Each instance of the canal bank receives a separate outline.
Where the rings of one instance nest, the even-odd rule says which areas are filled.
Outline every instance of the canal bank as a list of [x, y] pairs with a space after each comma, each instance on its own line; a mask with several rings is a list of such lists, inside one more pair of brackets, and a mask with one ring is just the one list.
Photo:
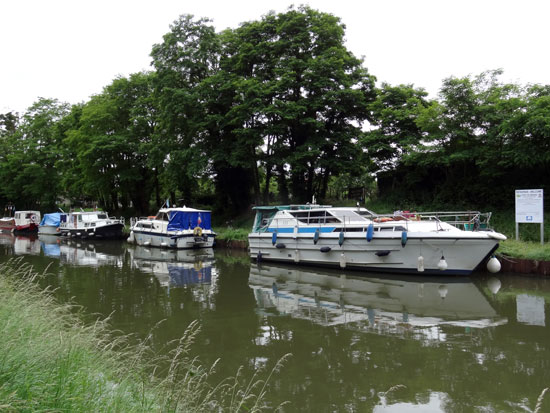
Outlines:
[[550, 261], [527, 259], [522, 259], [499, 255], [498, 257], [501, 264], [501, 271], [508, 273], [513, 273], [529, 275], [550, 276]]

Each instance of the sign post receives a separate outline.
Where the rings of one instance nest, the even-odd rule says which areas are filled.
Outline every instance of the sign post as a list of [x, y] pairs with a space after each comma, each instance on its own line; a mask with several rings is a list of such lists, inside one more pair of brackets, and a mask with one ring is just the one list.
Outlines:
[[516, 240], [519, 240], [519, 223], [540, 223], [541, 245], [544, 245], [544, 218], [543, 195], [543, 189], [532, 189], [528, 190], [516, 190], [515, 193]]

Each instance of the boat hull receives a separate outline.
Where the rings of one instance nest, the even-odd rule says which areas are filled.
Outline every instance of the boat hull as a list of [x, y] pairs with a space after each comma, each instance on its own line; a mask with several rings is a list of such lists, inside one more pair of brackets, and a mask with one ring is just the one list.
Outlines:
[[38, 234], [43, 235], [60, 235], [60, 232], [59, 227], [47, 225], [39, 225], [38, 230]]
[[2, 218], [4, 219], [0, 219], [0, 231], [5, 232], [12, 232], [15, 228], [15, 220], [12, 218]]
[[[316, 242], [313, 236], [296, 235], [278, 236], [275, 241], [272, 233], [250, 233], [249, 238], [250, 254], [252, 258], [268, 261], [341, 268], [353, 270], [397, 273], [463, 275], [468, 275], [487, 259], [498, 247], [498, 240], [482, 234], [475, 234], [471, 236], [452, 236], [446, 237], [421, 234], [417, 236], [410, 234], [404, 245], [402, 237], [378, 237], [368, 241], [364, 236], [352, 234], [340, 238], [339, 234], [325, 235]], [[438, 266], [443, 256], [448, 267], [444, 270]], [[424, 271], [419, 271], [419, 257], [422, 257]]]
[[213, 248], [215, 241], [215, 234], [202, 234], [201, 236], [197, 236], [191, 231], [188, 233], [176, 234], [141, 231], [137, 231], [133, 230], [130, 237], [136, 245], [166, 248], [184, 249], [203, 248]]
[[14, 229], [13, 230], [14, 234], [36, 234], [38, 231], [38, 225], [34, 223], [30, 223], [28, 224], [20, 225], [16, 225]]
[[82, 238], [89, 239], [87, 238], [102, 239], [123, 239], [123, 231], [124, 227], [122, 223], [115, 223], [100, 226], [84, 228], [74, 228], [66, 229], [62, 231], [62, 235], [63, 235], [75, 238]]

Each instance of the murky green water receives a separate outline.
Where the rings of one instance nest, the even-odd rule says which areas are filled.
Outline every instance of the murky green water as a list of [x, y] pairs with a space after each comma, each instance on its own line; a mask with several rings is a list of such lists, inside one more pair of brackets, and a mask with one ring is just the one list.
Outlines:
[[[507, 275], [478, 274], [471, 278], [437, 278], [393, 277], [378, 275], [361, 276], [355, 272], [327, 271], [310, 268], [251, 263], [245, 252], [224, 250], [170, 251], [132, 247], [123, 242], [93, 243], [60, 241], [56, 238], [29, 238], [0, 234], [0, 261], [18, 255], [41, 271], [47, 268], [50, 274], [44, 282], [54, 287], [59, 300], [72, 300], [86, 309], [86, 314], [111, 315], [113, 327], [143, 338], [152, 331], [154, 345], [159, 348], [169, 341], [180, 337], [191, 320], [199, 320], [202, 328], [194, 350], [206, 366], [221, 358], [217, 371], [218, 379], [232, 375], [243, 365], [245, 375], [250, 378], [255, 368], [264, 367], [269, 371], [284, 354], [292, 353], [292, 359], [270, 381], [268, 400], [275, 406], [286, 400], [291, 401], [284, 411], [347, 412], [470, 412], [533, 411], [540, 392], [550, 385], [550, 280]], [[546, 400], [543, 407], [550, 410], [550, 400]]]

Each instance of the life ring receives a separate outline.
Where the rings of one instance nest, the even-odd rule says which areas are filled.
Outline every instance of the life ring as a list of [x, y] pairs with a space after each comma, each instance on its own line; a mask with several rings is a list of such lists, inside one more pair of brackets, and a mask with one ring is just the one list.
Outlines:
[[34, 213], [30, 218], [31, 222], [36, 223], [37, 219], [36, 215]]
[[193, 233], [196, 236], [200, 236], [198, 237], [202, 236], [202, 233], [203, 231], [201, 227], [198, 226], [194, 228]]
[[394, 219], [390, 217], [382, 217], [374, 219], [375, 222], [386, 222], [393, 221]]
[[56, 232], [60, 232], [61, 231], [59, 227], [57, 227], [56, 230]]

